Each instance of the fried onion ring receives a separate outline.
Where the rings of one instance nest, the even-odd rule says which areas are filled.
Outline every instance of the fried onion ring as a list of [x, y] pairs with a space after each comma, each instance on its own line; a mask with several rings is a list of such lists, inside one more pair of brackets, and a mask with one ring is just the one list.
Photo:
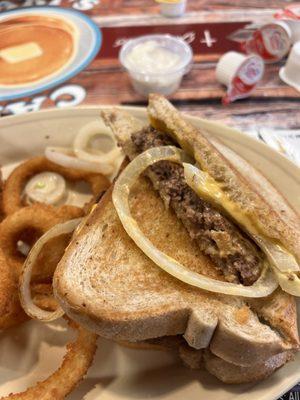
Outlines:
[[[17, 212], [7, 217], [0, 225], [0, 271], [1, 275], [0, 286], [0, 330], [6, 329], [12, 326], [20, 324], [28, 319], [20, 304], [18, 292], [19, 276], [26, 258], [18, 252], [17, 245], [18, 240], [21, 239], [32, 245], [44, 233], [54, 226], [64, 222], [75, 216], [82, 216], [83, 211], [75, 207], [65, 206], [59, 209], [45, 205], [37, 204], [32, 206], [23, 208]], [[52, 277], [57, 265], [61, 258], [72, 236], [71, 232], [70, 234], [63, 234], [50, 240], [45, 244], [37, 258], [33, 267], [33, 277], [31, 287], [31, 296], [35, 305], [47, 311], [56, 311], [58, 305], [53, 296], [52, 289]]]
[[[21, 306], [18, 293], [18, 282], [10, 268], [4, 255], [2, 250], [0, 248], [0, 277], [1, 275], [0, 284], [0, 331], [7, 329], [20, 324], [28, 320], [29, 318], [26, 314]], [[32, 296], [34, 304], [48, 311], [55, 311], [59, 305], [53, 296], [52, 284], [38, 284], [34, 283], [31, 288], [32, 292]]]
[[[36, 240], [55, 225], [65, 220], [55, 212], [55, 208], [41, 204], [37, 204], [32, 206], [22, 208], [14, 214], [10, 215], [3, 220], [0, 225], [0, 246], [5, 255], [7, 262], [13, 270], [14, 274], [18, 278], [21, 272], [25, 257], [19, 253], [17, 245], [18, 241], [21, 240], [28, 239], [29, 244], [33, 244]], [[45, 274], [44, 269], [47, 263], [46, 261], [45, 265], [41, 265], [39, 269], [35, 271], [34, 278], [38, 278], [39, 274], [44, 277]], [[57, 242], [60, 247], [59, 240]], [[49, 275], [48, 271], [46, 275]]]
[[3, 251], [0, 249], [0, 313], [0, 330], [8, 329], [9, 328], [25, 321], [28, 319], [20, 304], [18, 293], [18, 285], [13, 273], [9, 267]]
[[55, 211], [58, 217], [59, 217], [64, 221], [65, 221], [82, 217], [85, 215], [85, 210], [78, 207], [69, 205], [64, 205], [60, 207], [55, 209]]
[[34, 387], [29, 388], [24, 393], [12, 394], [1, 398], [1, 400], [11, 399], [12, 400], [30, 400], [34, 399], [45, 400], [63, 400], [77, 385], [81, 381], [85, 375], [93, 360], [97, 346], [97, 335], [89, 332], [80, 326], [74, 323], [69, 321], [70, 326], [78, 331], [77, 339], [73, 342], [67, 345], [67, 352], [59, 369], [48, 378], [42, 382], [37, 383]]
[[106, 189], [109, 185], [107, 178], [100, 174], [89, 173], [72, 169], [67, 169], [51, 162], [44, 157], [36, 157], [28, 160], [21, 164], [13, 171], [4, 184], [3, 197], [3, 208], [6, 215], [9, 215], [26, 206], [22, 197], [23, 191], [27, 181], [36, 174], [48, 171], [58, 173], [68, 180], [73, 182], [86, 181], [89, 185], [94, 196], [98, 196], [98, 193]]

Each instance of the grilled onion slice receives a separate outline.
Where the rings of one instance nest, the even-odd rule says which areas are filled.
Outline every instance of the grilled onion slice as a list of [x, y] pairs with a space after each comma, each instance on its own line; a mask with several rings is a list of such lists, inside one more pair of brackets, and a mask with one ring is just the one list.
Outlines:
[[[95, 120], [81, 128], [78, 134], [75, 138], [73, 145], [73, 149], [75, 154], [79, 159], [101, 164], [114, 164], [115, 160], [121, 155], [121, 148], [117, 147], [116, 140], [114, 136], [112, 131], [100, 120]], [[103, 142], [109, 138], [112, 143], [112, 147], [107, 153], [97, 149], [89, 148], [89, 143], [98, 136], [98, 142]]]
[[162, 146], [153, 148], [146, 151], [135, 158], [121, 173], [115, 184], [112, 197], [114, 205], [123, 226], [129, 236], [133, 239], [136, 244], [155, 264], [168, 273], [178, 279], [188, 284], [208, 291], [231, 295], [256, 298], [268, 296], [276, 289], [278, 285], [270, 268], [266, 263], [259, 279], [251, 286], [245, 286], [216, 280], [189, 270], [172, 258], [156, 248], [140, 229], [136, 221], [131, 214], [129, 204], [129, 196], [131, 188], [146, 168], [159, 161], [166, 160], [181, 163], [186, 161], [187, 157], [183, 151], [173, 146]]
[[80, 170], [88, 172], [100, 173], [104, 175], [110, 175], [114, 170], [114, 166], [110, 164], [102, 164], [98, 162], [85, 160], [84, 159], [80, 159], [76, 157], [73, 151], [68, 148], [60, 147], [46, 147], [45, 154], [46, 158], [54, 163], [67, 168], [71, 168]]
[[20, 299], [22, 306], [25, 311], [31, 318], [40, 320], [45, 322], [49, 322], [59, 318], [65, 313], [60, 307], [54, 312], [44, 310], [36, 306], [33, 302], [31, 296], [30, 284], [32, 271], [33, 267], [38, 256], [46, 243], [50, 240], [61, 235], [73, 232], [78, 226], [82, 220], [82, 218], [77, 218], [55, 226], [44, 234], [34, 245], [31, 250], [24, 264], [20, 280]]

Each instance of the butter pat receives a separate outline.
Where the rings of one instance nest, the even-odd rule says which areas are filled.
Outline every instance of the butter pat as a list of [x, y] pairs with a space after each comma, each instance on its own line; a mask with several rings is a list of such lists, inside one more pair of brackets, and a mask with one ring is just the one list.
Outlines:
[[35, 42], [29, 42], [24, 44], [23, 44], [6, 48], [0, 51], [0, 56], [4, 61], [8, 63], [13, 64], [25, 61], [41, 56], [43, 52], [42, 48]]

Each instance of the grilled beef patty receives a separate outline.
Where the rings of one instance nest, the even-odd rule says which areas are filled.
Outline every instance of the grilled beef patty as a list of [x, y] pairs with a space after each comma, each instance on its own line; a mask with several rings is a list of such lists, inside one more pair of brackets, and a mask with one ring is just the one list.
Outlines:
[[[183, 169], [181, 165], [168, 161], [161, 161], [148, 168], [146, 173], [151, 180], [156, 190], [158, 190], [167, 207], [171, 207], [182, 222], [192, 238], [196, 241], [202, 251], [213, 260], [216, 266], [224, 275], [227, 281], [239, 282], [245, 285], [252, 285], [260, 275], [262, 267], [259, 248], [233, 223], [208, 202], [200, 198], [185, 182]], [[132, 141], [138, 154], [150, 148], [168, 145], [177, 145], [168, 135], [149, 127], [132, 135]]]

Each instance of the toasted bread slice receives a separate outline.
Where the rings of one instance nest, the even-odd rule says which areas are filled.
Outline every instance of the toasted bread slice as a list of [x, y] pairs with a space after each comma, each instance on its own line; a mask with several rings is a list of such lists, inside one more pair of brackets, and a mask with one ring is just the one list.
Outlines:
[[[119, 219], [111, 199], [110, 189], [91, 214], [81, 230], [69, 246], [56, 271], [54, 279], [54, 287], [55, 293], [66, 313], [72, 318], [100, 335], [114, 340], [137, 341], [170, 335], [183, 335], [189, 345], [197, 349], [210, 348], [213, 353], [228, 362], [243, 366], [264, 362], [273, 355], [297, 348], [299, 344], [296, 322], [296, 307], [293, 297], [278, 290], [270, 298], [264, 299], [264, 305], [278, 300], [280, 313], [277, 320], [273, 313], [269, 320], [265, 317], [261, 320], [248, 301], [243, 299], [209, 293], [182, 283], [158, 268], [134, 243], [126, 233]], [[192, 242], [183, 226], [170, 210], [166, 210], [162, 201], [147, 181], [142, 178], [132, 191], [130, 201], [133, 214], [144, 232], [159, 249], [175, 257], [188, 268], [221, 280], [210, 260], [201, 254], [197, 246]]]
[[183, 363], [189, 368], [194, 369], [206, 369], [213, 375], [223, 382], [229, 384], [238, 384], [255, 382], [266, 378], [289, 361], [293, 359], [294, 353], [293, 351], [284, 352], [273, 356], [261, 363], [244, 367], [229, 363], [214, 355], [209, 349], [203, 350], [197, 350], [187, 345], [181, 336], [170, 336], [139, 342], [117, 342], [122, 346], [138, 350], [148, 350], [165, 351], [178, 354]]
[[[171, 135], [180, 145], [185, 151], [194, 157], [203, 170], [207, 171], [215, 180], [221, 183], [223, 188], [233, 201], [234, 201], [249, 215], [253, 217], [261, 233], [268, 237], [278, 241], [297, 258], [300, 263], [300, 216], [290, 210], [287, 214], [286, 211], [289, 207], [285, 206], [283, 213], [281, 208], [271, 206], [269, 201], [266, 200], [265, 195], [270, 186], [266, 187], [262, 193], [260, 190], [263, 185], [259, 177], [258, 182], [252, 177], [247, 176], [247, 169], [244, 167], [239, 169], [232, 166], [232, 158], [228, 159], [225, 154], [222, 154], [212, 142], [208, 139], [208, 135], [195, 127], [181, 116], [169, 101], [162, 96], [154, 94], [149, 97], [148, 112], [151, 124], [155, 128]], [[290, 224], [292, 212], [294, 217], [294, 222]], [[273, 194], [272, 190], [267, 197]], [[273, 202], [279, 199], [276, 197]]]
[[247, 383], [254, 382], [265, 379], [271, 375], [289, 361], [293, 359], [294, 353], [290, 351], [284, 352], [273, 356], [259, 363], [244, 367], [245, 366], [238, 366], [227, 362], [216, 356], [210, 351], [205, 351], [203, 358], [204, 365], [206, 369], [224, 383], [233, 384]]

